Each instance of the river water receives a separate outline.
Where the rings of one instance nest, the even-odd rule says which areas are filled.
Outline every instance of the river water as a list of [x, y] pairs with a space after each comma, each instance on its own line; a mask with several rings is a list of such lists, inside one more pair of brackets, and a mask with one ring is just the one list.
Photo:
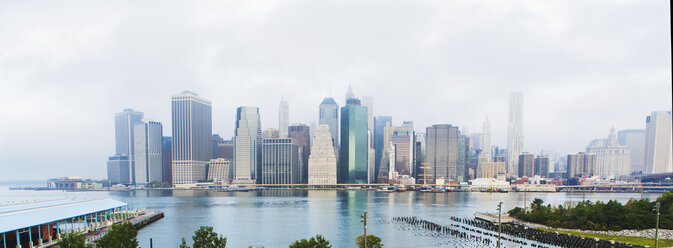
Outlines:
[[[130, 203], [138, 203], [146, 208], [164, 212], [166, 217], [139, 230], [138, 239], [141, 247], [149, 247], [150, 237], [155, 247], [177, 247], [183, 237], [189, 242], [194, 231], [203, 225], [213, 226], [215, 231], [227, 237], [227, 247], [264, 246], [268, 248], [285, 247], [296, 240], [322, 234], [336, 247], [355, 247], [354, 238], [364, 232], [360, 217], [364, 211], [368, 211], [367, 232], [381, 237], [385, 247], [481, 247], [484, 245], [457, 238], [432, 234], [425, 231], [412, 229], [389, 221], [393, 217], [414, 216], [443, 225], [454, 223], [449, 218], [453, 216], [461, 218], [473, 218], [474, 212], [495, 212], [498, 202], [503, 202], [503, 209], [508, 210], [523, 205], [525, 199], [529, 204], [535, 197], [553, 205], [579, 200], [606, 201], [614, 199], [624, 203], [633, 197], [655, 199], [661, 194], [615, 193], [494, 193], [460, 192], [443, 193], [397, 192], [392, 193], [355, 190], [295, 190], [285, 189], [244, 192], [218, 192], [210, 190], [141, 190], [129, 192], [82, 192], [10, 190], [6, 187], [0, 187], [0, 205], [16, 202], [69, 198], [74, 199], [92, 199], [111, 198]], [[516, 245], [505, 243], [505, 247], [511, 247]]]

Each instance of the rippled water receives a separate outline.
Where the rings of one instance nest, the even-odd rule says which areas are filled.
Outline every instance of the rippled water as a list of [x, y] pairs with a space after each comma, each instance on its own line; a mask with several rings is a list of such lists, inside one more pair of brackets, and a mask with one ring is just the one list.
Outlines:
[[385, 247], [482, 247], [478, 244], [442, 235], [438, 235], [392, 223], [389, 219], [399, 216], [415, 216], [443, 225], [452, 223], [449, 217], [473, 218], [474, 212], [495, 211], [498, 202], [502, 201], [505, 211], [523, 204], [525, 198], [529, 203], [535, 198], [542, 198], [546, 203], [557, 204], [585, 199], [605, 201], [615, 199], [624, 202], [631, 198], [645, 198], [655, 199], [659, 194], [601, 193], [526, 193], [471, 193], [463, 192], [441, 193], [403, 192], [388, 193], [371, 191], [321, 190], [270, 190], [250, 192], [219, 192], [207, 190], [143, 190], [131, 192], [74, 192], [52, 191], [11, 191], [6, 188], [0, 188], [0, 205], [10, 202], [70, 198], [89, 199], [112, 198], [131, 203], [138, 203], [149, 209], [165, 212], [164, 218], [140, 230], [138, 238], [142, 247], [149, 247], [149, 238], [153, 239], [154, 247], [177, 247], [182, 237], [190, 241], [192, 233], [202, 225], [214, 226], [215, 231], [228, 237], [228, 247], [264, 246], [268, 248], [286, 247], [295, 240], [322, 234], [336, 247], [354, 247], [354, 238], [363, 232], [361, 217], [363, 211], [368, 211], [368, 232], [382, 238]]

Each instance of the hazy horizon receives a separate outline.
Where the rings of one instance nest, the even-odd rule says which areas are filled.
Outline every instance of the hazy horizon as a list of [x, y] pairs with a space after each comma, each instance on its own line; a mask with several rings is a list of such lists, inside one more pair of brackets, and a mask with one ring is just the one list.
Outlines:
[[0, 100], [3, 119], [0, 123], [0, 182], [10, 180], [42, 180], [53, 177], [72, 176], [100, 179], [106, 177], [106, 161], [114, 152], [114, 115], [127, 107], [143, 112], [145, 117], [162, 122], [164, 136], [171, 136], [170, 97], [187, 89], [213, 102], [213, 133], [228, 139], [233, 135], [235, 110], [239, 106], [260, 106], [262, 129], [278, 127], [278, 105], [282, 96], [289, 102], [290, 124], [318, 122], [318, 106], [324, 97], [333, 97], [342, 107], [349, 84], [357, 96], [374, 96], [374, 116], [391, 115], [396, 126], [407, 120], [413, 121], [416, 132], [421, 134], [431, 124], [452, 124], [478, 133], [486, 116], [491, 120], [493, 145], [506, 149], [508, 97], [510, 92], [523, 91], [524, 151], [538, 153], [542, 150], [565, 154], [583, 151], [591, 139], [607, 137], [612, 126], [618, 129], [645, 129], [645, 119], [650, 111], [671, 111], [671, 47], [669, 1], [530, 2], [526, 1], [454, 1], [450, 2], [386, 1], [345, 2], [339, 1], [198, 2], [168, 1], [160, 4], [145, 2], [57, 2], [18, 1], [0, 3]]

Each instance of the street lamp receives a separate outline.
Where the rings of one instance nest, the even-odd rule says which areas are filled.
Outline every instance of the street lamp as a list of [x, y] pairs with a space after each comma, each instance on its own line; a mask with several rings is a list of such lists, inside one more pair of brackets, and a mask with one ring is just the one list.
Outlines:
[[656, 221], [655, 238], [655, 248], [659, 247], [658, 246], [658, 231], [659, 225], [660, 207], [660, 202], [657, 202], [655, 207], [656, 209], [657, 216]]
[[497, 246], [498, 248], [500, 247], [501, 237], [501, 214], [502, 206], [503, 202], [499, 202], [498, 207], [498, 239]]
[[363, 215], [360, 217], [364, 219], [360, 221], [363, 223], [364, 231], [364, 247], [367, 248], [367, 231], [366, 233], [367, 228], [366, 221], [367, 215], [367, 211], [364, 211]]

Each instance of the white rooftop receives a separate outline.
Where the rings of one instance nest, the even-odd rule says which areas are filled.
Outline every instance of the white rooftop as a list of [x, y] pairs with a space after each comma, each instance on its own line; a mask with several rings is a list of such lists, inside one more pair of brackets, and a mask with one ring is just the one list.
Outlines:
[[38, 202], [7, 205], [0, 205], [0, 233], [12, 231], [19, 229], [53, 222], [67, 219], [92, 213], [108, 210], [127, 205], [126, 203], [111, 199], [87, 200], [76, 200], [64, 199], [62, 200], [42, 201]]

